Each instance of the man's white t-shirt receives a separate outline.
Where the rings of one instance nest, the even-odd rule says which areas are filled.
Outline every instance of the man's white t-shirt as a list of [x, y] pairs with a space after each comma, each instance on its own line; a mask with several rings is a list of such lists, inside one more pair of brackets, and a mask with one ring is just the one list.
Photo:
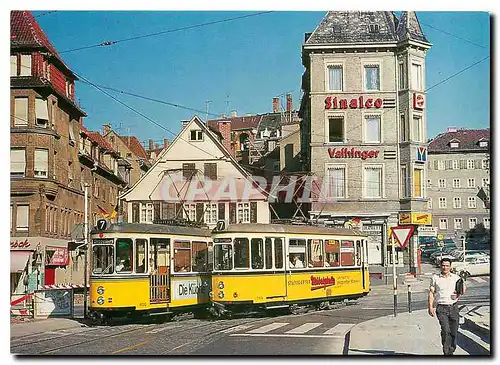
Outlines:
[[435, 304], [441, 304], [450, 305], [455, 303], [458, 301], [458, 297], [456, 291], [455, 292], [456, 283], [461, 277], [453, 273], [449, 273], [447, 277], [441, 274], [436, 274], [432, 276], [429, 289], [434, 288], [435, 300]]

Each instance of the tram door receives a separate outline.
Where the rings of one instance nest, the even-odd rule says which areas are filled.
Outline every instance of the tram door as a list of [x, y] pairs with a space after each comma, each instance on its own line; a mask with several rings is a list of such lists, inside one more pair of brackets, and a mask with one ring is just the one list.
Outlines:
[[160, 238], [150, 238], [150, 303], [163, 303], [170, 302], [170, 239]]

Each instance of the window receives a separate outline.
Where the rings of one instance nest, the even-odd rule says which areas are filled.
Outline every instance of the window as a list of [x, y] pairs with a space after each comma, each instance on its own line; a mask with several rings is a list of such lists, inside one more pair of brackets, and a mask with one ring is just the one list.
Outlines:
[[484, 227], [487, 229], [491, 228], [490, 227], [490, 218], [484, 218], [483, 221]]
[[365, 65], [364, 68], [365, 86], [365, 90], [368, 91], [376, 91], [380, 90], [380, 77], [379, 66], [377, 65]]
[[11, 55], [10, 58], [10, 76], [17, 76], [18, 63], [17, 60], [17, 55]]
[[459, 160], [453, 160], [452, 165], [452, 167], [454, 170], [459, 169]]
[[364, 196], [366, 198], [380, 198], [383, 196], [382, 175], [382, 166], [369, 165], [364, 167], [364, 185], [365, 189]]
[[474, 188], [475, 186], [475, 178], [468, 178], [468, 188]]
[[283, 242], [281, 238], [275, 238], [274, 241], [274, 249], [275, 269], [279, 269], [283, 268]]
[[423, 91], [422, 72], [422, 65], [416, 63], [412, 63], [411, 68], [411, 86], [413, 90]]
[[479, 147], [487, 147], [488, 145], [488, 141], [479, 141]]
[[48, 113], [48, 109], [47, 100], [39, 99], [41, 98], [36, 98], [36, 106], [35, 110], [36, 120], [36, 126], [46, 128], [48, 127], [49, 118]]
[[333, 91], [343, 91], [343, 70], [342, 65], [332, 65], [327, 67], [328, 73], [328, 90]]
[[204, 222], [207, 224], [215, 224], [217, 223], [218, 205], [217, 203], [205, 203], [204, 206]]
[[424, 139], [424, 133], [423, 120], [422, 116], [415, 115], [413, 116], [413, 120], [412, 131], [413, 141], [420, 142], [425, 142]]
[[217, 163], [204, 163], [204, 176], [212, 180], [217, 180]]
[[406, 89], [406, 75], [407, 77], [406, 68], [406, 64], [404, 61], [400, 61], [398, 65], [399, 79], [399, 89], [401, 90]]
[[342, 240], [341, 243], [340, 255], [341, 257], [341, 266], [354, 266], [355, 264], [354, 260], [355, 250], [354, 245], [354, 241], [350, 240]]
[[264, 267], [264, 253], [263, 240], [260, 238], [252, 238], [251, 241], [251, 255], [252, 269], [263, 269]]
[[458, 178], [454, 179], [453, 180], [453, 188], [460, 188], [460, 179]]
[[437, 166], [437, 170], [445, 170], [445, 161], [443, 160], [439, 160]]
[[95, 274], [112, 274], [114, 270], [114, 247], [111, 245], [94, 245], [93, 248], [92, 266], [93, 266], [92, 272]]
[[381, 115], [372, 115], [370, 116], [365, 116], [365, 143], [381, 143]]
[[346, 193], [345, 166], [343, 165], [333, 165], [335, 166], [329, 165], [331, 166], [327, 166], [327, 198], [344, 198], [347, 196]]
[[467, 159], [467, 169], [474, 169], [474, 160], [469, 159], [468, 161]]
[[31, 71], [31, 67], [32, 59], [31, 55], [21, 55], [21, 59], [20, 76], [31, 76], [32, 72]]
[[455, 141], [451, 142], [450, 143], [450, 148], [458, 148], [459, 146], [459, 142]]
[[233, 268], [232, 261], [232, 245], [228, 244], [216, 244], [214, 247], [214, 264], [215, 270], [230, 270]]
[[297, 269], [307, 267], [306, 256], [306, 240], [302, 239], [289, 239], [289, 267], [293, 269]]
[[[70, 121], [69, 126], [69, 143], [72, 145], [76, 144], [75, 143], [75, 139], [73, 127], [72, 123]], [[101, 161], [101, 159], [98, 160]]]
[[27, 233], [29, 226], [29, 205], [17, 205], [16, 224], [16, 230], [19, 231], [26, 231]]
[[454, 197], [453, 200], [453, 208], [457, 209], [461, 208], [461, 198], [459, 197]]
[[265, 268], [268, 269], [272, 269], [273, 267], [273, 258], [272, 251], [273, 253], [272, 242], [272, 238], [266, 237], [265, 240], [264, 252], [265, 254]]
[[250, 223], [250, 204], [248, 203], [237, 203], [237, 222], [240, 223]]
[[468, 208], [472, 208], [472, 209], [476, 208], [476, 198], [475, 196], [472, 196], [468, 197]]
[[430, 209], [432, 209], [432, 198], [428, 198], [427, 204], [427, 208]]
[[376, 34], [374, 33], [379, 33], [380, 29], [379, 25], [377, 24], [369, 24], [369, 33]]
[[11, 203], [10, 208], [10, 231], [12, 231], [13, 214], [13, 206]]
[[427, 188], [431, 188], [432, 186], [432, 180], [431, 179], [427, 179]]
[[446, 188], [446, 179], [439, 179], [438, 182], [438, 187], [441, 188]]
[[186, 272], [191, 271], [191, 241], [174, 241], [174, 272]]
[[407, 167], [404, 165], [402, 165], [401, 168], [401, 181], [402, 197], [404, 198], [409, 197], [409, 180], [408, 176]]
[[141, 211], [140, 222], [143, 223], [153, 223], [153, 212], [154, 208], [153, 203], [141, 203]]
[[489, 185], [489, 178], [483, 178], [482, 181], [482, 187], [488, 187]]
[[454, 221], [454, 229], [462, 229], [462, 218], [455, 218]]
[[477, 224], [477, 219], [478, 218], [472, 217], [470, 218], [469, 219], [469, 229], [474, 229]]
[[329, 117], [328, 120], [328, 142], [333, 143], [344, 142], [344, 118], [342, 117], [335, 116], [333, 117]]
[[192, 204], [184, 204], [184, 212], [185, 218], [192, 222], [196, 222], [196, 204], [194, 203], [190, 203]]
[[307, 249], [308, 267], [324, 267], [323, 246], [323, 240], [313, 239], [314, 240], [309, 239], [307, 242]]
[[439, 200], [439, 208], [441, 209], [445, 209], [447, 204], [446, 203], [446, 197], [440, 197]]
[[483, 159], [482, 162], [482, 169], [484, 169], [488, 170], [489, 168], [489, 160], [487, 159]]
[[422, 198], [424, 197], [423, 190], [424, 182], [423, 176], [424, 178], [424, 173], [423, 169], [419, 168], [414, 168], [413, 182], [414, 186], [414, 197], [418, 198]]
[[148, 258], [146, 251], [147, 244], [147, 240], [145, 239], [137, 239], [135, 240], [136, 244], [136, 249], [135, 253], [136, 261], [136, 273], [144, 273], [146, 272], [148, 267], [146, 262], [147, 256]]
[[28, 124], [28, 97], [16, 97], [14, 100], [14, 126], [27, 126]]
[[408, 140], [408, 136], [406, 122], [406, 118], [405, 114], [401, 114], [400, 117], [400, 135], [401, 133], [400, 140], [402, 141], [406, 141]]
[[189, 180], [191, 179], [196, 172], [196, 167], [195, 163], [183, 163], [182, 165], [183, 175], [184, 179]]
[[192, 241], [192, 272], [207, 272], [208, 268], [208, 246], [206, 242], [198, 242]]
[[34, 175], [36, 177], [43, 178], [47, 178], [48, 176], [48, 155], [49, 151], [45, 149], [35, 149]]
[[202, 141], [203, 139], [203, 134], [202, 130], [191, 130], [190, 133], [190, 141]]
[[336, 267], [340, 266], [340, 241], [338, 240], [325, 240], [325, 260], [327, 264], [331, 267]]
[[23, 177], [25, 176], [26, 164], [26, 156], [25, 149], [11, 149], [10, 155], [11, 163], [10, 169], [11, 171], [10, 173], [11, 177]]
[[133, 243], [131, 239], [119, 238], [116, 241], [116, 273], [130, 272], [129, 273], [133, 271]]
[[234, 265], [235, 269], [238, 268], [250, 268], [249, 261], [250, 257], [249, 256], [249, 243], [247, 238], [234, 238]]
[[440, 218], [439, 221], [439, 229], [443, 230], [447, 230], [448, 228], [448, 222], [447, 218]]

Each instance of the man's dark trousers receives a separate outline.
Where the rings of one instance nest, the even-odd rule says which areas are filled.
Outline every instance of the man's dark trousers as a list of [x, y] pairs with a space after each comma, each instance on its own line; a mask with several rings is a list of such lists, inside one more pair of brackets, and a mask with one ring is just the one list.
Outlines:
[[443, 350], [444, 355], [452, 355], [456, 348], [456, 341], [458, 332], [459, 322], [459, 311], [457, 303], [451, 305], [446, 305], [438, 304], [436, 310], [436, 314], [440, 324], [441, 328], [441, 335]]

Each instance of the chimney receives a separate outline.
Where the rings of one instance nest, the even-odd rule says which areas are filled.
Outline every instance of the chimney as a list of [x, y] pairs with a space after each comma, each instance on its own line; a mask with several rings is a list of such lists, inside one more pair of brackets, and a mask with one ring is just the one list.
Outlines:
[[221, 134], [222, 138], [222, 143], [229, 153], [231, 153], [234, 157], [234, 153], [231, 144], [231, 132], [232, 128], [231, 123], [230, 121], [218, 121], [217, 129], [218, 129]]
[[154, 146], [153, 141], [152, 139], [149, 139], [149, 149], [150, 151], [153, 150]]
[[188, 125], [189, 121], [190, 120], [182, 120], [181, 123], [182, 129], [183, 129]]
[[103, 135], [104, 135], [108, 134], [111, 130], [111, 125], [109, 124], [104, 124], [103, 127]]
[[164, 149], [167, 149], [169, 144], [169, 142], [167, 138], [164, 138]]
[[287, 112], [291, 112], [293, 108], [292, 95], [291, 93], [287, 93], [286, 96], [286, 110]]
[[279, 97], [273, 97], [273, 113], [278, 113], [279, 111]]
[[237, 117], [237, 111], [236, 110], [232, 110], [231, 113], [231, 117]]
[[455, 127], [448, 127], [447, 129], [447, 133], [452, 132], [457, 132], [457, 128]]

